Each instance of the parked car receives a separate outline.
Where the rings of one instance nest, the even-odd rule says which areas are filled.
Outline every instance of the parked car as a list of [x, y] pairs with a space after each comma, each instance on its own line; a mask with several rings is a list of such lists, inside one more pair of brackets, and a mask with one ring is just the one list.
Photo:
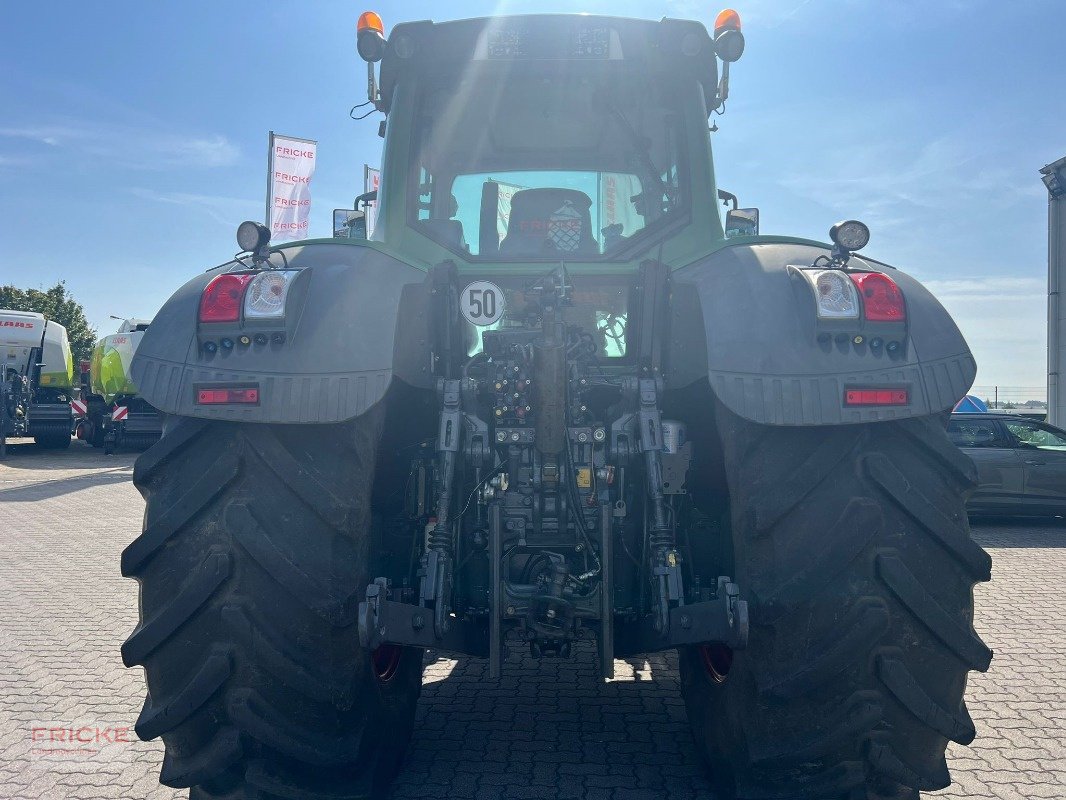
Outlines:
[[951, 416], [948, 429], [950, 439], [976, 462], [979, 484], [966, 507], [971, 515], [1049, 516], [1066, 514], [1066, 431], [1043, 422], [1012, 414], [982, 413], [956, 413]]

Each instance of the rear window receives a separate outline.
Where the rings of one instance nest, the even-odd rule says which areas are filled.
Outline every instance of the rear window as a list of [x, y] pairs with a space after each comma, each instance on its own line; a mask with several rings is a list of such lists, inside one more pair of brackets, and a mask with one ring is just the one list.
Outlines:
[[419, 125], [413, 141], [414, 168], [408, 199], [409, 219], [416, 229], [468, 258], [499, 261], [619, 259], [630, 245], [643, 239], [646, 231], [674, 221], [686, 206], [679, 147], [682, 112], [680, 92], [654, 87], [638, 75], [623, 81], [616, 75], [573, 67], [570, 79], [549, 81], [545, 77], [507, 69], [462, 77], [438, 88], [427, 87], [420, 96]]

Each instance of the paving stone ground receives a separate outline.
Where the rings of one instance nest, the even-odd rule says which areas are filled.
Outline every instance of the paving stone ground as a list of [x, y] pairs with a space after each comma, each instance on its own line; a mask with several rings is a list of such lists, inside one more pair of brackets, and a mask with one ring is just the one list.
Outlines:
[[[134, 454], [106, 457], [77, 441], [67, 453], [40, 453], [30, 445], [14, 445], [0, 467], [0, 798], [72, 800], [167, 799], [187, 796], [157, 784], [162, 745], [136, 741], [131, 729], [143, 699], [143, 673], [122, 667], [118, 646], [136, 623], [137, 587], [119, 575], [119, 553], [139, 528], [143, 506], [130, 481]], [[499, 681], [488, 682], [483, 661], [429, 655], [413, 748], [394, 789], [395, 800], [489, 798], [604, 800], [713, 800], [690, 743], [673, 657], [617, 662], [618, 679], [605, 685], [596, 679], [591, 651], [582, 651], [569, 661], [536, 663], [515, 654]], [[972, 748], [952, 746], [949, 761], [956, 784], [931, 798], [1066, 798], [1066, 524], [978, 525], [974, 535], [993, 554], [994, 579], [977, 589], [977, 628], [996, 653], [990, 672], [972, 677], [966, 697], [979, 734]], [[61, 728], [94, 740], [72, 748]]]

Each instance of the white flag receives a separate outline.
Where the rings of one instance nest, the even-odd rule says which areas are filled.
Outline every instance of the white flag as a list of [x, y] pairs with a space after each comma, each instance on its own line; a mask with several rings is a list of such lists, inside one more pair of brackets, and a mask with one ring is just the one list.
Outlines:
[[308, 238], [311, 201], [310, 187], [315, 168], [317, 141], [277, 135], [270, 132], [270, 144], [267, 221], [273, 243]]
[[497, 181], [498, 189], [497, 230], [499, 238], [501, 242], [507, 236], [510, 215], [511, 211], [511, 202], [514, 194], [528, 187], [526, 187]]

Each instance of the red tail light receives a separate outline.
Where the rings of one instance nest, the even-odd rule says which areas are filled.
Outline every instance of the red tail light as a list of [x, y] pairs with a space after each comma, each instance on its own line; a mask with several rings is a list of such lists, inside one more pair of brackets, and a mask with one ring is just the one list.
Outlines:
[[235, 322], [239, 320], [243, 295], [247, 285], [253, 278], [253, 274], [229, 274], [217, 275], [205, 288], [200, 299], [199, 322]]
[[895, 282], [885, 274], [872, 272], [866, 273], [848, 273], [856, 286], [862, 299], [866, 319], [871, 321], [894, 322], [901, 322], [906, 320], [905, 304], [902, 293]]
[[844, 400], [844, 406], [901, 406], [909, 404], [909, 390], [905, 388], [879, 388], [849, 387], [845, 389]]
[[229, 404], [233, 403], [244, 404], [259, 404], [259, 387], [213, 387], [211, 388], [197, 388], [196, 393], [197, 397], [196, 404]]

